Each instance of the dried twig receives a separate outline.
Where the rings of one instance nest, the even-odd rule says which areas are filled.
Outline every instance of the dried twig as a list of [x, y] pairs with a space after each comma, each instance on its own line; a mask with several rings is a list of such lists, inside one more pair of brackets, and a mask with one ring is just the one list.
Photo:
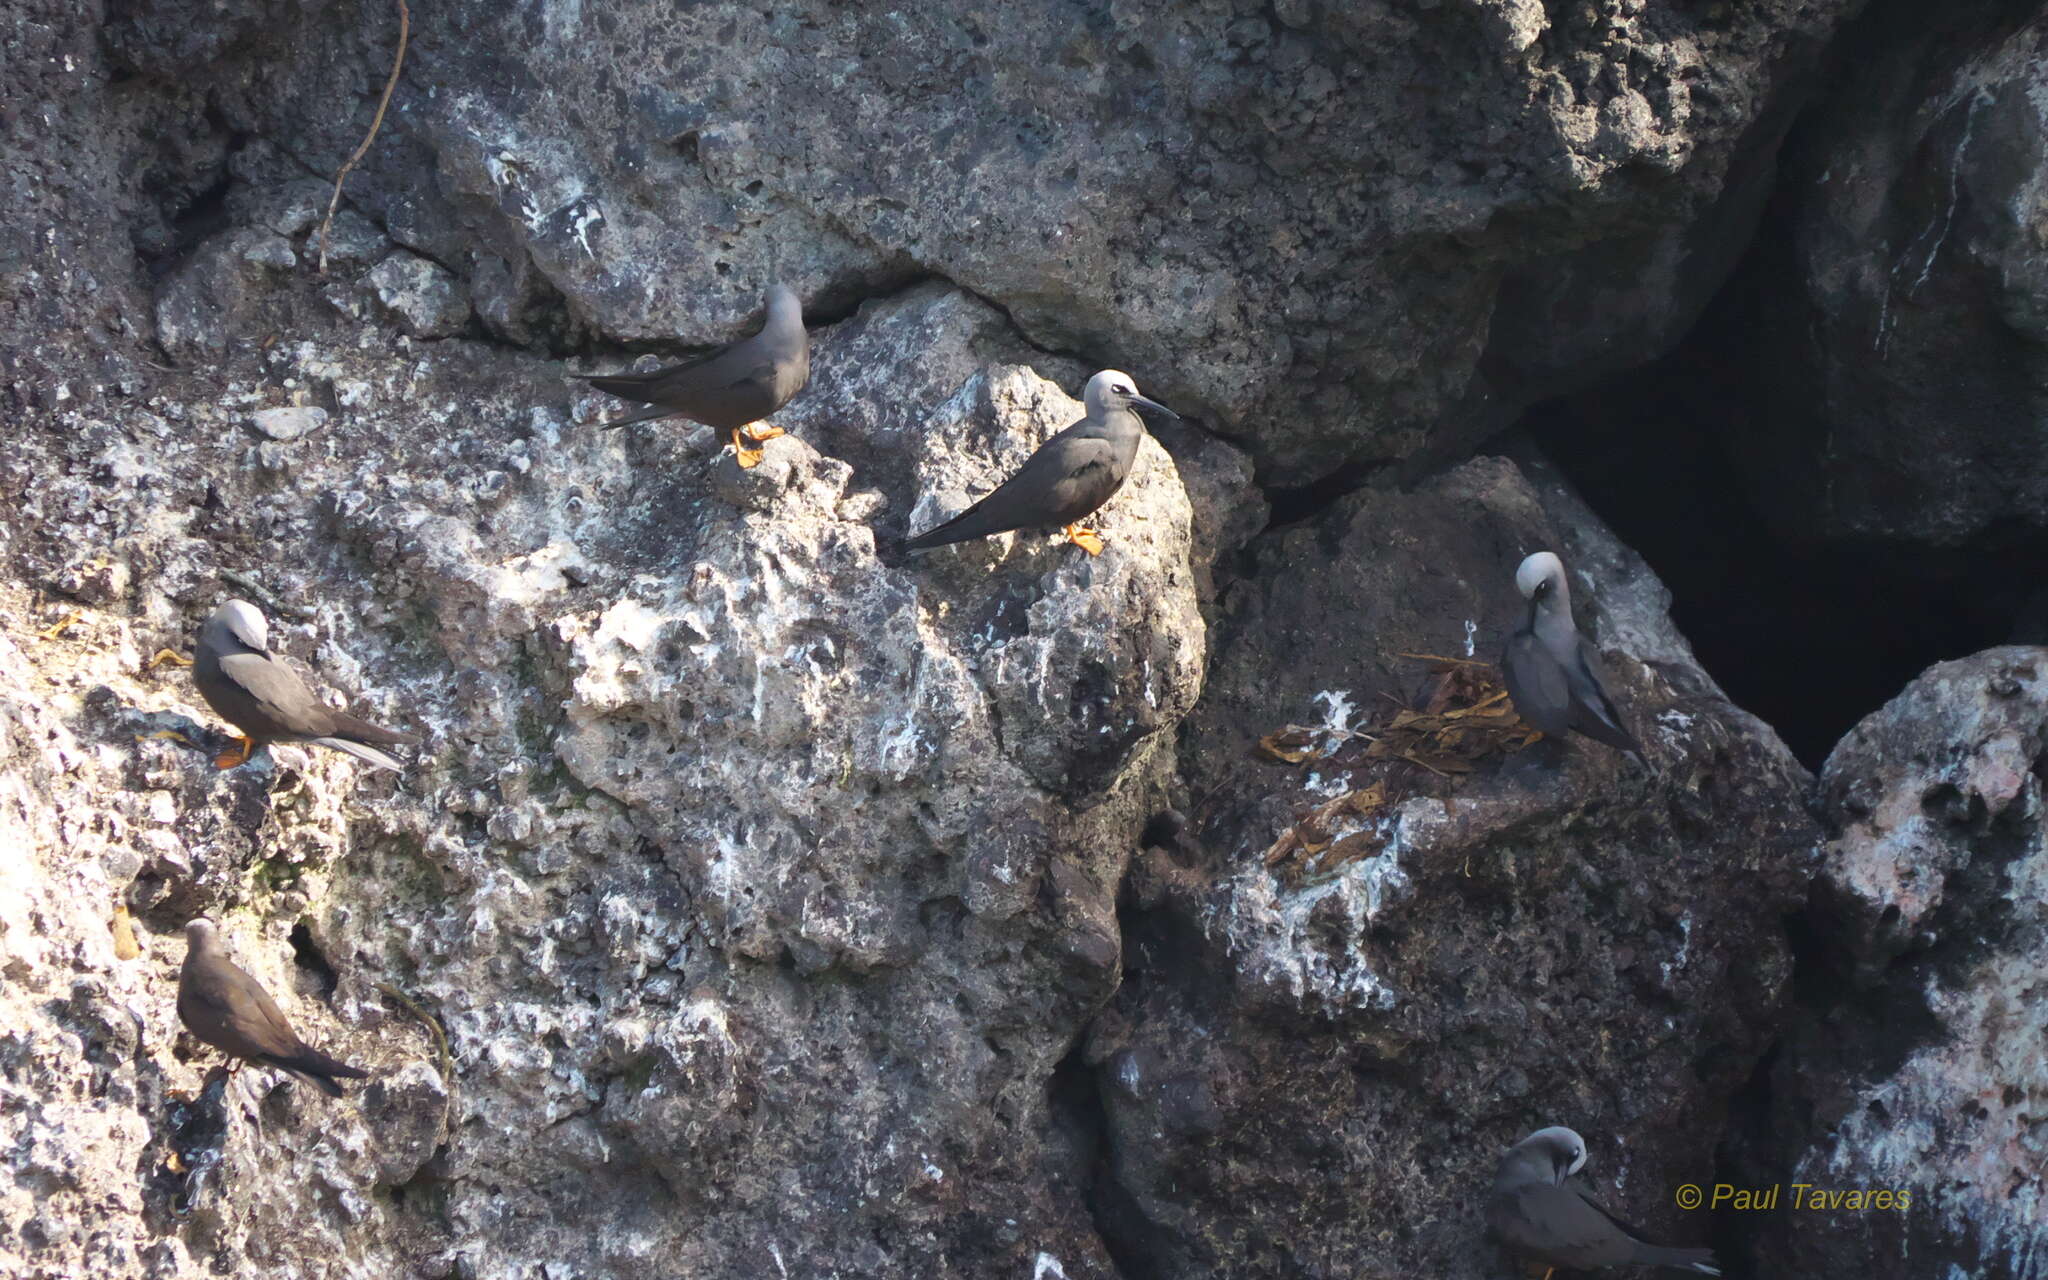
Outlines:
[[218, 576], [223, 580], [253, 595], [273, 613], [282, 614], [304, 620], [311, 620], [315, 615], [314, 610], [285, 601], [266, 587], [261, 581], [250, 574], [225, 568], [218, 571]]
[[327, 268], [329, 234], [347, 175], [364, 156], [377, 136], [399, 79], [409, 39], [409, 11], [406, 0], [397, 0], [400, 22], [396, 51], [390, 74], [368, 131], [359, 145], [337, 173], [328, 209], [320, 227], [319, 241], [318, 272], [324, 276]]
[[398, 1002], [403, 1008], [426, 1027], [432, 1035], [436, 1051], [436, 1065], [445, 1085], [444, 1124], [450, 1123], [455, 1099], [456, 1083], [454, 1066], [445, 1031], [438, 1018], [428, 1012], [392, 983], [379, 981], [374, 984], [376, 990]]

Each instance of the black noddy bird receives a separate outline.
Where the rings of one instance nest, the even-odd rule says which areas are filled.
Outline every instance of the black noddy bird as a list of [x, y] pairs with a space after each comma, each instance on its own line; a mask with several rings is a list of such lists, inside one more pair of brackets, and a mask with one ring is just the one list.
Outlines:
[[251, 976], [228, 958], [213, 921], [199, 916], [186, 924], [187, 953], [180, 974], [177, 1004], [180, 1020], [193, 1036], [232, 1058], [280, 1069], [336, 1097], [344, 1096], [337, 1079], [365, 1079], [369, 1073], [311, 1048], [301, 1040], [271, 998]]
[[1641, 1239], [1641, 1233], [1600, 1206], [1573, 1176], [1587, 1162], [1586, 1145], [1575, 1131], [1558, 1125], [1536, 1131], [1507, 1151], [1499, 1164], [1486, 1207], [1488, 1227], [1513, 1254], [1546, 1265], [1545, 1280], [1558, 1266], [1573, 1269], [1632, 1265], [1664, 1267], [1707, 1276], [1722, 1275], [1710, 1249], [1659, 1246]]
[[908, 540], [906, 550], [915, 551], [1033, 527], [1062, 526], [1065, 537], [1094, 557], [1104, 548], [1099, 534], [1077, 523], [1105, 504], [1126, 482], [1145, 431], [1139, 410], [1155, 412], [1177, 420], [1177, 413], [1139, 394], [1130, 375], [1106, 369], [1092, 376], [1084, 390], [1085, 417], [1047, 440], [1012, 477], [961, 514]]
[[207, 705], [239, 730], [239, 747], [219, 754], [214, 761], [217, 768], [231, 768], [246, 762], [257, 749], [274, 741], [308, 742], [346, 752], [380, 768], [401, 772], [403, 764], [377, 747], [418, 743], [418, 736], [387, 730], [330, 708], [316, 698], [286, 661], [268, 651], [268, 625], [262, 613], [246, 601], [232, 600], [218, 608], [202, 628], [193, 664], [193, 679]]
[[1569, 588], [1564, 568], [1557, 556], [1545, 550], [1528, 556], [1517, 569], [1517, 587], [1529, 604], [1525, 621], [1511, 634], [1501, 663], [1506, 687], [1519, 718], [1548, 736], [1560, 739], [1571, 730], [1642, 759], [1641, 748], [1620, 717], [1600, 675], [1598, 652], [1576, 629], [1571, 614]]
[[809, 345], [799, 298], [787, 285], [776, 284], [767, 293], [767, 319], [758, 333], [684, 362], [643, 374], [588, 376], [582, 379], [602, 392], [649, 406], [639, 412], [605, 424], [606, 430], [677, 415], [730, 434], [738, 466], [751, 469], [763, 459], [759, 443], [785, 434], [782, 428], [752, 426], [784, 407], [806, 384], [809, 371]]

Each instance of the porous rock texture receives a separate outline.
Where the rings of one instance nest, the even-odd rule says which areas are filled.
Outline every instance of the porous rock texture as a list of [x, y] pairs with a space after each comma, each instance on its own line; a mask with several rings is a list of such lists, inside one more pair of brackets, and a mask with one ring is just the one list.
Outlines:
[[[651, 5], [614, 0], [536, 5], [511, 20], [494, 0], [467, 0], [414, 12], [406, 73], [381, 145], [352, 179], [352, 199], [395, 240], [467, 278], [485, 328], [518, 341], [585, 333], [633, 343], [722, 336], [755, 305], [762, 280], [782, 275], [834, 303], [916, 275], [941, 275], [1001, 303], [1036, 343], [1155, 373], [1156, 390], [1244, 443], [1279, 483], [1301, 483], [1347, 462], [1401, 459], [1433, 441], [1452, 450], [1505, 423], [1535, 395], [1654, 354], [1688, 324], [1744, 242], [1771, 181], [1771, 157], [1818, 53], [1855, 0], [1775, 0], [1738, 4], [1453, 0], [1440, 4], [1140, 0], [1095, 6]], [[113, 65], [174, 89], [175, 188], [202, 191], [231, 173], [231, 202], [267, 210], [296, 204], [307, 173], [331, 173], [359, 142], [396, 41], [395, 12], [382, 3], [161, 0], [114, 9], [104, 35]]]
[[[1407, 494], [1354, 494], [1314, 524], [1259, 541], [1256, 565], [1218, 601], [1220, 643], [1202, 705], [1184, 729], [1183, 771], [1196, 804], [1178, 852], [1150, 850], [1136, 879], [1125, 983], [1090, 1037], [1112, 1135], [1105, 1229], [1160, 1276], [1347, 1275], [1508, 1275], [1484, 1241], [1479, 1210], [1499, 1152], [1533, 1129], [1568, 1119], [1592, 1143], [1592, 1176], [1610, 1204], [1672, 1241], [1702, 1241], [1708, 1222], [1671, 1209], [1670, 1187], [1710, 1180], [1722, 1108], [1767, 1047], [1792, 960], [1778, 919], [1802, 903], [1820, 832], [1803, 808], [1806, 775], [1769, 728], [1727, 703], [1670, 625], [1664, 590], [1552, 477], [1483, 457]], [[1553, 546], [1572, 568], [1579, 623], [1608, 654], [1607, 670], [1655, 773], [1587, 740], [1538, 744], [1457, 782], [1410, 766], [1378, 810], [1331, 820], [1321, 852], [1272, 862], [1267, 851], [1301, 818], [1368, 782], [1337, 755], [1296, 765], [1249, 763], [1244, 726], [1320, 723], [1337, 742], [1391, 700], [1412, 700], [1424, 667], [1402, 653], [1493, 659], [1516, 614], [1511, 571], [1525, 552]]]
[[[1661, 587], [1535, 459], [1465, 458], [1530, 398], [1651, 356], [1688, 322], [1747, 237], [1811, 65], [1854, 1], [1011, 6], [417, 5], [400, 89], [330, 228], [328, 178], [363, 137], [396, 48], [395, 14], [378, 3], [0, 0], [0, 1150], [0, 1273], [27, 1276], [821, 1277], [1498, 1275], [1477, 1209], [1497, 1149], [1544, 1122], [1587, 1133], [1602, 1194], [1673, 1240], [1708, 1232], [1667, 1205], [1671, 1182], [1699, 1178], [1784, 1019], [1791, 915], [1817, 862], [1803, 776], [1768, 729], [1728, 705], [1669, 624]], [[1654, 772], [1584, 742], [1540, 744], [1451, 784], [1425, 775], [1323, 860], [1265, 861], [1278, 834], [1347, 779], [1251, 761], [1249, 744], [1288, 720], [1324, 719], [1333, 739], [1418, 679], [1408, 651], [1491, 657], [1514, 616], [1513, 562], [1539, 545], [1561, 550]], [[1032, 532], [906, 557], [902, 536], [959, 511], [1080, 411], [1070, 394], [1105, 364], [1194, 419], [1146, 444], [1131, 483], [1100, 515], [1100, 559]], [[814, 378], [752, 472], [681, 422], [602, 431], [614, 404], [570, 380], [740, 332], [776, 277], [810, 304]], [[223, 732], [170, 661], [223, 598], [247, 595], [336, 702], [427, 738], [403, 777], [294, 746], [215, 772]], [[338, 1103], [251, 1068], [232, 1078], [175, 1023], [178, 927], [204, 910], [310, 1041], [374, 1073]], [[1412, 467], [1321, 510], [1301, 482], [1396, 459]]]
[[1804, 1006], [1772, 1071], [1771, 1108], [1739, 1145], [1747, 1182], [1804, 1183], [1822, 1193], [1885, 1188], [1910, 1197], [1906, 1210], [1789, 1213], [1745, 1221], [1760, 1273], [1834, 1278], [1891, 1274], [1907, 1258], [1915, 1276], [2036, 1277], [2048, 1272], [2048, 1210], [2041, 1179], [2048, 1153], [2042, 1118], [2048, 1111], [2048, 827], [2048, 649], [2016, 645], [1937, 665], [1843, 739], [1821, 773], [1823, 815], [1830, 831], [1811, 911], [1813, 970], [1834, 980], [1803, 982]]
[[[804, 1273], [971, 1275], [1027, 1269], [1041, 1252], [1077, 1276], [1105, 1270], [1044, 1085], [1120, 972], [1114, 894], [1137, 827], [1160, 802], [1173, 727], [1194, 703], [1205, 659], [1188, 484], [1154, 441], [1102, 518], [1102, 556], [1026, 533], [912, 560], [895, 548], [917, 493], [931, 509], [986, 488], [1082, 406], [1028, 367], [998, 313], [952, 290], [930, 286], [869, 308], [824, 338], [810, 402], [754, 472], [673, 428], [597, 431], [602, 396], [568, 389], [556, 370], [468, 342], [429, 345], [351, 323], [224, 367], [212, 403], [154, 398], [37, 422], [9, 481], [16, 561], [43, 582], [116, 580], [63, 632], [34, 638], [26, 585], [13, 586], [11, 783], [23, 849], [4, 938], [20, 998], [11, 1099], [35, 1120], [11, 1228], [22, 1265], [62, 1273], [91, 1238], [107, 1271], [318, 1273], [337, 1255], [369, 1273], [526, 1274], [543, 1263], [616, 1274], [758, 1275], [776, 1259]], [[146, 657], [187, 642], [226, 570], [260, 584], [282, 641], [338, 687], [376, 691], [365, 712], [428, 733], [417, 768], [395, 781], [308, 747], [227, 774], [154, 728], [218, 735], [183, 675]], [[262, 1136], [211, 1094], [183, 1104], [213, 1058], [176, 1038], [176, 923], [201, 909], [225, 918], [253, 972], [286, 993], [311, 1039], [377, 1072], [359, 1107], [271, 1092]], [[244, 428], [245, 405], [311, 384], [343, 408], [327, 429], [281, 443]], [[112, 1115], [128, 1150], [84, 1174], [71, 1125]], [[117, 903], [134, 908], [142, 955], [120, 962], [110, 928]], [[1246, 468], [1209, 444], [1213, 480], [1249, 502]], [[447, 1059], [404, 1001], [436, 1011], [447, 1027]]]

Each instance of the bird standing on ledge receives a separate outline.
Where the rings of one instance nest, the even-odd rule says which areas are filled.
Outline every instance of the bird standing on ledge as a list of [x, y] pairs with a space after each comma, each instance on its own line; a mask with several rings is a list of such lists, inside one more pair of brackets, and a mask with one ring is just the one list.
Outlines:
[[760, 332], [700, 356], [644, 374], [586, 376], [583, 380], [599, 390], [649, 407], [604, 425], [609, 429], [677, 415], [729, 434], [738, 466], [751, 469], [764, 458], [759, 443], [785, 434], [782, 428], [754, 426], [786, 405], [808, 382], [809, 346], [799, 299], [791, 288], [779, 283], [767, 292], [767, 318]]
[[239, 749], [222, 753], [214, 761], [217, 768], [232, 768], [246, 762], [256, 750], [274, 741], [309, 742], [345, 752], [380, 768], [402, 772], [403, 765], [378, 747], [417, 744], [418, 736], [384, 729], [330, 708], [314, 696], [291, 667], [268, 651], [268, 625], [262, 613], [246, 601], [232, 600], [218, 608], [203, 626], [192, 667], [194, 683], [209, 707], [239, 730]]
[[1575, 627], [1570, 607], [1570, 590], [1563, 565], [1556, 555], [1544, 550], [1528, 556], [1517, 569], [1516, 584], [1528, 604], [1527, 618], [1511, 635], [1502, 662], [1503, 679], [1516, 711], [1523, 721], [1549, 737], [1560, 738], [1572, 730], [1643, 760], [1640, 746], [1624, 724], [1600, 676], [1598, 652]]
[[1546, 1266], [1545, 1279], [1558, 1267], [1573, 1269], [1632, 1265], [1665, 1267], [1708, 1276], [1722, 1275], [1710, 1249], [1655, 1245], [1640, 1238], [1641, 1233], [1600, 1206], [1573, 1176], [1586, 1164], [1585, 1141], [1570, 1128], [1555, 1126], [1534, 1132], [1503, 1155], [1485, 1208], [1488, 1226], [1511, 1253]]
[[188, 950], [180, 974], [177, 1005], [180, 1020], [194, 1037], [232, 1057], [279, 1069], [336, 1097], [344, 1096], [338, 1079], [365, 1079], [369, 1073], [306, 1046], [267, 993], [253, 978], [228, 958], [213, 921], [201, 916], [190, 921], [185, 928]]
[[1085, 417], [1050, 438], [1004, 483], [961, 514], [910, 539], [905, 548], [912, 552], [1031, 527], [1062, 526], [1065, 537], [1095, 557], [1104, 548], [1099, 534], [1077, 523], [1104, 505], [1124, 485], [1146, 432], [1139, 411], [1152, 411], [1177, 420], [1177, 413], [1139, 394], [1129, 374], [1106, 369], [1091, 377], [1084, 391]]

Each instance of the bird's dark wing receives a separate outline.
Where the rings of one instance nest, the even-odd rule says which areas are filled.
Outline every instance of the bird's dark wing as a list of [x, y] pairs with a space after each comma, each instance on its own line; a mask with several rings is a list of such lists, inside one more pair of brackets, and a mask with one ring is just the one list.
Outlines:
[[1661, 1245], [1649, 1242], [1638, 1228], [1613, 1213], [1593, 1199], [1582, 1183], [1573, 1179], [1559, 1190], [1571, 1192], [1580, 1203], [1597, 1215], [1626, 1240], [1629, 1253], [1617, 1261], [1687, 1270], [1704, 1275], [1717, 1276], [1721, 1274], [1712, 1251], [1705, 1248]]
[[1630, 1232], [1569, 1185], [1561, 1187], [1546, 1182], [1526, 1187], [1490, 1206], [1490, 1220], [1497, 1234], [1511, 1249], [1546, 1263], [1571, 1267], [1593, 1267], [1626, 1264], [1633, 1259], [1636, 1243]]
[[419, 735], [385, 729], [343, 712], [329, 712], [334, 726], [330, 735], [364, 743], [383, 745], [414, 745], [421, 741]]
[[641, 375], [589, 379], [592, 385], [607, 393], [660, 407], [665, 413], [635, 415], [615, 425], [673, 413], [718, 429], [730, 429], [758, 421], [777, 410], [776, 362], [760, 345], [751, 340], [722, 350], [700, 360]]
[[1109, 441], [1097, 435], [1071, 434], [1071, 427], [1048, 441], [1008, 480], [962, 514], [912, 539], [908, 545], [913, 550], [999, 534], [1022, 528], [1069, 524], [1098, 509], [1120, 487], [1116, 453]]
[[1572, 693], [1583, 714], [1574, 717], [1573, 727], [1587, 736], [1621, 750], [1642, 754], [1640, 746], [1624, 724], [1608, 693], [1600, 673], [1600, 655], [1583, 633], [1579, 639], [1577, 669], [1571, 673]]
[[1523, 627], [1511, 635], [1502, 660], [1504, 682], [1517, 713], [1524, 722], [1549, 736], [1562, 736], [1571, 726], [1571, 689], [1566, 673], [1544, 648], [1532, 630]]
[[221, 957], [202, 960], [180, 985], [178, 1005], [181, 1018], [197, 1037], [234, 1056], [252, 1060], [297, 1058], [306, 1048], [262, 986], [238, 966]]
[[734, 344], [728, 344], [685, 359], [676, 363], [643, 373], [603, 375], [578, 375], [595, 389], [627, 399], [650, 401], [654, 398], [649, 392], [668, 381], [724, 355]]
[[[294, 671], [281, 660], [262, 654], [233, 654], [220, 659], [222, 674], [241, 692], [276, 733], [308, 737], [328, 736], [334, 730], [333, 714], [313, 696]], [[246, 731], [255, 727], [236, 721]]]

